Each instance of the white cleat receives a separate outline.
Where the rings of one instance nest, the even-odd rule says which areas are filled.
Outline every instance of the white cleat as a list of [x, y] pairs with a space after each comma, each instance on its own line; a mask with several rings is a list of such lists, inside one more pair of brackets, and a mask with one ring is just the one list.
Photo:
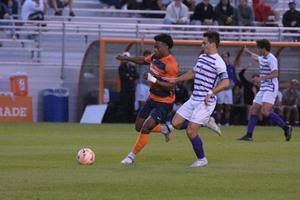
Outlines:
[[173, 130], [174, 129], [172, 125], [166, 125], [167, 129], [167, 132], [165, 133], [163, 133], [165, 137], [165, 142], [169, 142], [170, 141], [172, 136], [171, 133]]
[[197, 159], [192, 165], [189, 166], [192, 167], [203, 167], [207, 165], [208, 163], [207, 159], [205, 158], [207, 157], [205, 157], [201, 159]]
[[207, 124], [207, 128], [208, 128], [212, 130], [218, 134], [219, 136], [223, 136], [222, 135], [220, 128], [215, 122], [215, 121], [214, 117], [211, 116]]
[[123, 164], [132, 164], [134, 161], [135, 160], [128, 156], [123, 160], [120, 162]]

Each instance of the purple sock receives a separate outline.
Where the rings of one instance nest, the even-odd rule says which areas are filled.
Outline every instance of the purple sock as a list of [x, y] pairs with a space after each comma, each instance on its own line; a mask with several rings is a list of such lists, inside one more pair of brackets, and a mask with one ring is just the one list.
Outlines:
[[247, 134], [253, 134], [254, 129], [258, 120], [258, 116], [256, 115], [250, 115], [250, 118], [248, 124], [247, 130]]
[[180, 129], [186, 129], [189, 123], [189, 121], [187, 120], [181, 125]]
[[229, 124], [230, 119], [229, 118], [225, 118], [225, 123], [228, 124]]
[[191, 139], [190, 140], [193, 146], [194, 151], [196, 154], [198, 159], [201, 159], [205, 157], [204, 151], [203, 148], [203, 144], [201, 139], [198, 134], [195, 138]]
[[270, 112], [269, 116], [267, 117], [270, 119], [274, 122], [279, 126], [282, 128], [285, 126], [286, 126], [286, 124], [278, 115], [273, 112]]
[[221, 124], [221, 119], [216, 119], [216, 123], [219, 124]]

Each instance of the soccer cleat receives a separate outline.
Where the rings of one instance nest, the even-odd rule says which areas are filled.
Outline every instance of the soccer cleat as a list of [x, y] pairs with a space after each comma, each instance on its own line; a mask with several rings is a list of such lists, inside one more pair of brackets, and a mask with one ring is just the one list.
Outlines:
[[248, 136], [249, 135], [246, 135], [242, 137], [237, 139], [238, 140], [251, 141], [253, 140], [253, 138]]
[[290, 141], [292, 134], [292, 126], [288, 125], [287, 124], [288, 127], [289, 128], [284, 131], [285, 138], [286, 136], [286, 141]]
[[165, 137], [165, 142], [169, 142], [170, 141], [172, 136], [171, 133], [173, 129], [174, 129], [172, 125], [166, 125], [167, 129], [167, 132], [165, 133], [163, 133]]
[[120, 162], [123, 164], [132, 164], [134, 161], [134, 159], [128, 156], [123, 160]]
[[205, 157], [201, 159], [197, 159], [192, 165], [189, 166], [192, 167], [203, 167], [207, 165], [208, 163], [207, 159], [205, 158], [207, 157]]
[[211, 116], [207, 124], [207, 128], [208, 128], [212, 130], [218, 134], [219, 136], [223, 136], [222, 135], [220, 128], [215, 122], [215, 121], [214, 117]]

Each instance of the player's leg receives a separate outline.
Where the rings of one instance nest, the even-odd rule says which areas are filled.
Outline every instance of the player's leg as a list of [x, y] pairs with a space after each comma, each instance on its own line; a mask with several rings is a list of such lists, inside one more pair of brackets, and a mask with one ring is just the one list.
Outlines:
[[217, 103], [216, 108], [216, 122], [218, 126], [221, 126], [221, 117], [222, 115], [223, 103], [221, 104]]
[[144, 123], [138, 137], [134, 146], [132, 150], [123, 161], [120, 162], [124, 164], [129, 164], [133, 163], [136, 156], [146, 145], [148, 143], [149, 135], [151, 131], [157, 124], [157, 123], [150, 115], [144, 122]]
[[252, 137], [254, 129], [258, 120], [258, 116], [257, 115], [261, 107], [261, 105], [257, 103], [253, 102], [253, 106], [252, 104], [250, 111], [249, 123], [248, 121], [247, 131], [246, 135], [242, 137], [237, 139], [238, 140], [252, 141], [253, 140]]
[[231, 108], [231, 104], [225, 104], [225, 126], [229, 126], [230, 120], [230, 114]]
[[212, 113], [215, 107], [215, 104], [209, 105], [211, 106], [207, 106], [203, 103], [200, 103], [193, 111], [191, 119], [186, 131], [187, 135], [191, 142], [193, 147], [193, 149], [197, 157], [197, 160], [190, 166], [193, 167], [201, 167], [206, 166], [208, 162], [205, 156], [202, 141], [200, 137], [197, 133], [198, 129], [202, 126], [207, 124]]
[[294, 116], [294, 126], [299, 126], [299, 117], [298, 106], [297, 105], [293, 105], [292, 108], [292, 109]]
[[286, 124], [290, 124], [290, 119], [291, 111], [291, 107], [290, 106], [286, 106], [285, 109], [286, 113], [285, 111], [286, 115], [286, 116], [285, 120]]
[[173, 107], [173, 102], [172, 104], [153, 101], [152, 100], [153, 108], [151, 111], [150, 115], [157, 123], [157, 125], [150, 131], [153, 132], [158, 132], [163, 134], [166, 142], [170, 141], [171, 137], [171, 132], [173, 129], [174, 128], [170, 125], [163, 126], [161, 125], [162, 121], [166, 119], [168, 114], [169, 113], [171, 112]]
[[231, 105], [233, 104], [233, 100], [232, 91], [231, 89], [227, 90], [226, 89], [226, 94], [224, 104], [225, 102], [225, 126], [229, 126], [230, 121], [230, 117]]
[[208, 162], [205, 156], [203, 147], [203, 143], [200, 137], [197, 133], [198, 130], [202, 125], [196, 123], [190, 122], [186, 131], [188, 137], [193, 147], [193, 149], [197, 157], [197, 160], [190, 166], [193, 167], [201, 167], [206, 166]]
[[270, 111], [274, 105], [268, 102], [263, 102], [262, 107], [262, 112], [265, 117], [267, 117], [284, 130], [284, 134], [286, 138], [286, 141], [289, 141], [291, 138], [292, 131], [292, 127], [284, 122], [276, 113]]
[[172, 122], [172, 126], [176, 129], [186, 129], [188, 126], [189, 121], [187, 121], [191, 118], [193, 110], [193, 104], [192, 106], [193, 100], [190, 99], [182, 105], [177, 111], [174, 116]]

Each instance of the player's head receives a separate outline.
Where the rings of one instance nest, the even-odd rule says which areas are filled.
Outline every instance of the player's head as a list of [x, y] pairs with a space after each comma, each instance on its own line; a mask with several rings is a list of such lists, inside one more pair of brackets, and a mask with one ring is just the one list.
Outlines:
[[220, 41], [219, 33], [215, 31], [208, 31], [203, 34], [203, 36], [202, 49], [205, 54], [209, 55], [216, 54]]
[[299, 83], [298, 79], [292, 79], [291, 84], [292, 89], [293, 88], [297, 88], [299, 84]]
[[257, 48], [261, 49], [265, 49], [266, 51], [270, 52], [271, 48], [271, 44], [270, 44], [269, 40], [265, 39], [259, 39], [261, 40], [256, 40], [256, 44]]
[[169, 48], [170, 49], [172, 48], [174, 43], [173, 44], [173, 40], [171, 36], [167, 34], [163, 33], [160, 34], [155, 36], [154, 39], [155, 41], [159, 41], [165, 43]]
[[173, 46], [173, 41], [171, 36], [167, 34], [161, 33], [163, 34], [156, 35], [154, 38], [155, 42], [154, 46], [155, 50], [155, 56], [158, 58], [162, 58], [168, 56], [170, 52], [169, 52], [170, 50]]
[[203, 36], [203, 37], [207, 37], [209, 43], [214, 43], [216, 44], [216, 48], [218, 48], [220, 41], [220, 37], [218, 32], [216, 31], [208, 31], [204, 33]]

